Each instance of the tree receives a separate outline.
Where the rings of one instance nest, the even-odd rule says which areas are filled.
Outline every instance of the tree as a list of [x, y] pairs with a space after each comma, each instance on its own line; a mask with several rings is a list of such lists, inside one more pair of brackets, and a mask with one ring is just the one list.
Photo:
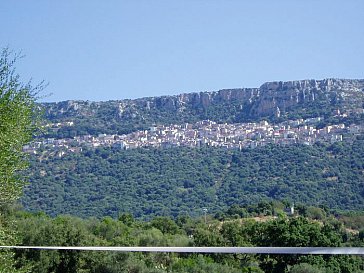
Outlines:
[[17, 54], [10, 60], [12, 53], [7, 49], [3, 49], [0, 60], [0, 182], [0, 205], [6, 204], [20, 197], [25, 180], [20, 172], [26, 168], [27, 162], [25, 154], [22, 150], [24, 145], [30, 141], [38, 125], [37, 120], [39, 112], [38, 108], [35, 102], [37, 94], [42, 88], [42, 84], [32, 87], [30, 83], [25, 84], [21, 83], [19, 75], [15, 71], [14, 65], [18, 56]]
[[324, 270], [321, 269], [309, 264], [305, 263], [301, 263], [301, 264], [294, 265], [290, 270], [289, 273], [324, 273]]
[[[326, 222], [323, 226], [316, 222], [312, 222], [306, 218], [300, 217], [296, 217], [294, 218], [281, 218], [257, 225], [253, 241], [259, 246], [268, 247], [266, 246], [283, 247], [335, 247], [340, 246], [342, 239], [341, 229]], [[302, 257], [298, 255], [261, 255], [261, 268], [267, 272], [273, 273], [284, 272], [287, 268], [287, 266], [292, 266], [300, 262]]]
[[[32, 87], [30, 82], [26, 84], [22, 83], [18, 74], [16, 74], [14, 66], [19, 55], [13, 53], [6, 48], [2, 50], [0, 58], [0, 240], [1, 244], [14, 244], [16, 235], [11, 230], [11, 223], [5, 220], [3, 213], [4, 208], [20, 197], [25, 180], [21, 172], [27, 167], [27, 161], [25, 153], [22, 150], [24, 145], [30, 141], [38, 125], [37, 119], [39, 111], [35, 103], [37, 94], [42, 88], [42, 84]], [[9, 251], [0, 251], [0, 272], [14, 272], [13, 254]]]

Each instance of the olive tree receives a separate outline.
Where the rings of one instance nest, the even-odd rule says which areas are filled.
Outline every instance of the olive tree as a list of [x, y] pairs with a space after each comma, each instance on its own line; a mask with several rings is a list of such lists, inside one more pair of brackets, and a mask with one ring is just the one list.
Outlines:
[[27, 166], [27, 162], [25, 154], [22, 150], [24, 145], [30, 141], [38, 125], [37, 121], [39, 112], [35, 102], [37, 94], [42, 87], [42, 84], [32, 87], [30, 83], [25, 84], [21, 82], [19, 76], [15, 71], [14, 65], [18, 56], [13, 54], [7, 49], [3, 49], [0, 58], [0, 206], [15, 200], [20, 197], [25, 180], [21, 173]]
[[[19, 56], [18, 54], [14, 54], [6, 48], [1, 51], [0, 60], [0, 245], [16, 243], [16, 235], [12, 227], [12, 222], [3, 215], [4, 208], [18, 199], [21, 195], [26, 180], [21, 172], [27, 167], [27, 159], [22, 147], [30, 141], [38, 125], [39, 111], [35, 102], [38, 94], [42, 88], [42, 84], [32, 87], [31, 83], [22, 83], [19, 76], [15, 70], [15, 63]], [[15, 272], [13, 257], [13, 252], [2, 250], [0, 252], [0, 272]]]

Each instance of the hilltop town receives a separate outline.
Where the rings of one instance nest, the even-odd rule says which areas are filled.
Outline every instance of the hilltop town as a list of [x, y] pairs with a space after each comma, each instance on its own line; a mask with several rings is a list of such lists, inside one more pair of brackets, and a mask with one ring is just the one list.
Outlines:
[[[321, 116], [311, 118], [286, 121], [278, 124], [271, 124], [265, 120], [258, 123], [234, 123], [236, 124], [219, 123], [209, 120], [204, 120], [194, 123], [187, 123], [180, 125], [175, 124], [169, 125], [158, 125], [152, 126], [147, 130], [137, 131], [129, 134], [117, 135], [100, 134], [97, 136], [86, 135], [60, 139], [50, 138], [36, 141], [24, 146], [24, 151], [35, 154], [42, 149], [51, 152], [55, 152], [58, 156], [62, 156], [68, 152], [78, 152], [85, 148], [110, 147], [123, 150], [145, 147], [168, 148], [181, 146], [194, 147], [220, 147], [234, 149], [252, 148], [269, 144], [285, 145], [298, 144], [312, 145], [317, 142], [324, 142], [333, 143], [363, 132], [363, 126], [353, 124], [349, 126], [342, 124], [330, 125], [319, 129], [315, 126], [324, 119]], [[73, 122], [49, 124], [46, 126], [53, 130], [64, 126], [75, 126]]]

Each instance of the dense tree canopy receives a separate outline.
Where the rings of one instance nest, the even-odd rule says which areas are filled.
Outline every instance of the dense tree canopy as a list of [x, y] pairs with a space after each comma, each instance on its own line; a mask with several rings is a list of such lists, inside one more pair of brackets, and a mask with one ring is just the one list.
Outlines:
[[[80, 153], [68, 154], [62, 157], [48, 155], [41, 153], [32, 159], [31, 174], [31, 185], [26, 189], [23, 203], [26, 208], [35, 211], [44, 211], [52, 215], [67, 213], [84, 217], [93, 216], [102, 217], [106, 215], [117, 217], [119, 212], [128, 212], [139, 218], [149, 218], [155, 215], [175, 217], [180, 214], [195, 216], [201, 216], [205, 207], [211, 214], [234, 204], [245, 205], [263, 201], [282, 200], [300, 202], [307, 205], [322, 206], [340, 210], [363, 210], [364, 177], [362, 171], [364, 164], [364, 140], [358, 139], [351, 143], [338, 143], [331, 145], [299, 146], [267, 146], [255, 149], [235, 150], [212, 148], [137, 149], [124, 151], [110, 148], [85, 149]], [[322, 219], [322, 211], [313, 209], [302, 210], [302, 214], [310, 214]], [[263, 213], [270, 210], [270, 204], [262, 203], [256, 213]], [[244, 212], [237, 210], [236, 214], [243, 216]]]

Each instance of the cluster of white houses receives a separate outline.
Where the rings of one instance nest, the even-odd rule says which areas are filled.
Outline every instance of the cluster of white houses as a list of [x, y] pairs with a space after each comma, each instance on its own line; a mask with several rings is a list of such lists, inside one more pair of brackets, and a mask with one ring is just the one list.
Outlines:
[[309, 145], [319, 142], [332, 142], [342, 141], [344, 137], [361, 133], [364, 129], [359, 125], [351, 125], [346, 127], [344, 124], [333, 125], [327, 126], [319, 130], [313, 125], [322, 120], [319, 116], [315, 118], [294, 120], [274, 125], [264, 121], [257, 123], [220, 124], [209, 120], [200, 121], [194, 124], [172, 125], [161, 125], [149, 127], [149, 130], [137, 131], [129, 134], [121, 135], [111, 135], [101, 134], [97, 136], [88, 135], [65, 139], [55, 139], [51, 138], [34, 142], [24, 147], [24, 151], [31, 153], [37, 153], [37, 150], [42, 147], [56, 151], [60, 156], [68, 151], [72, 152], [76, 152], [85, 147], [94, 147], [107, 146], [119, 149], [129, 149], [143, 147], [153, 147], [168, 148], [181, 146], [196, 147], [206, 146], [242, 149], [243, 148], [252, 148], [265, 145], [270, 143], [281, 145], [286, 145], [298, 143]]

